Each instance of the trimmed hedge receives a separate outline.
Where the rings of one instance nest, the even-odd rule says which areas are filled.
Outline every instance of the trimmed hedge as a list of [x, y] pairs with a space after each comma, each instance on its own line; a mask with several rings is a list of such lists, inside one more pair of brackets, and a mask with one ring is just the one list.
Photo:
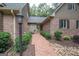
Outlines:
[[12, 42], [10, 37], [10, 33], [6, 32], [0, 32], [0, 53], [4, 52], [10, 47]]
[[[32, 34], [28, 32], [29, 33], [24, 33], [22, 37], [22, 51], [23, 51], [28, 47], [26, 46], [30, 43], [32, 36]], [[16, 37], [15, 42], [15, 50], [16, 52], [20, 52], [20, 48], [19, 41], [19, 37], [20, 36]]]
[[60, 40], [62, 36], [61, 37], [62, 33], [61, 31], [57, 31], [54, 33], [55, 39], [59, 41]]
[[71, 36], [64, 36], [63, 39], [66, 40], [71, 40], [72, 39]]
[[73, 42], [79, 44], [79, 35], [74, 35], [73, 38]]
[[49, 32], [41, 32], [41, 35], [45, 37], [47, 39], [51, 39], [51, 36]]

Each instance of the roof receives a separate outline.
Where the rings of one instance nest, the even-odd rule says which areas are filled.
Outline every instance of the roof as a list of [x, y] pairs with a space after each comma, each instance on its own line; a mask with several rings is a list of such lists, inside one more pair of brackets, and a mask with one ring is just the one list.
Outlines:
[[51, 16], [55, 16], [55, 14], [64, 4], [65, 3], [60, 3], [57, 8], [56, 8]]
[[19, 10], [15, 9], [12, 9], [5, 7], [0, 7], [0, 12], [4, 13], [5, 14], [11, 15], [12, 14], [11, 11], [12, 10], [14, 11], [14, 15], [15, 14], [19, 13]]
[[0, 11], [1, 12], [5, 14], [12, 14], [11, 11], [12, 10], [13, 10], [15, 14], [20, 13], [21, 9], [24, 7], [25, 3], [1, 3], [0, 6], [1, 4]]
[[46, 18], [47, 17], [40, 17], [34, 16], [30, 16], [28, 20], [28, 23], [35, 23], [39, 24], [43, 22]]
[[7, 6], [8, 7], [12, 9], [22, 9], [24, 7], [25, 3], [5, 3]]
[[40, 24], [44, 24], [48, 22], [55, 17], [53, 16], [50, 16], [46, 17], [46, 19]]
[[23, 7], [27, 4], [25, 3], [5, 3], [8, 8], [14, 9], [18, 9], [19, 11], [18, 15], [19, 14], [22, 14], [22, 11]]

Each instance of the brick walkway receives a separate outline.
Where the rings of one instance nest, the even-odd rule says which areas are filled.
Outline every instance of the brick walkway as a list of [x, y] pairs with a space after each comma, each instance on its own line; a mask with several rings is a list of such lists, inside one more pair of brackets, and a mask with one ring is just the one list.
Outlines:
[[37, 34], [33, 34], [32, 37], [32, 43], [35, 47], [35, 55], [38, 56], [55, 56], [56, 55], [56, 51], [46, 39], [38, 33]]
[[23, 56], [57, 56], [57, 52], [56, 54], [57, 50], [51, 45], [51, 42], [50, 44], [48, 40], [47, 40], [42, 36], [38, 33], [32, 35], [32, 39], [31, 44], [29, 44], [28, 48], [23, 54]]

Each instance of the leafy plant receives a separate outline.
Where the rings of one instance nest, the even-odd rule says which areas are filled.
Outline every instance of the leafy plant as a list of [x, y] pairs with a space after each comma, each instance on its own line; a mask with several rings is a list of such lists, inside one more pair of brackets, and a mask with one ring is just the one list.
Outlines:
[[71, 37], [69, 36], [64, 36], [63, 39], [66, 40], [71, 40]]
[[[28, 43], [29, 44], [32, 37], [31, 33], [27, 32], [29, 33], [24, 33], [22, 36], [22, 51], [24, 51], [27, 47]], [[17, 36], [15, 40], [15, 50], [16, 52], [20, 52], [21, 49], [20, 49], [19, 36]]]
[[61, 37], [62, 33], [63, 32], [57, 31], [54, 33], [54, 35], [56, 39], [56, 40], [60, 40], [62, 36]]
[[10, 37], [10, 33], [6, 32], [0, 32], [0, 53], [4, 52], [10, 47], [12, 42]]
[[79, 45], [79, 35], [74, 35], [73, 38], [73, 42], [78, 43]]
[[51, 36], [49, 32], [41, 32], [41, 35], [45, 37], [47, 39], [51, 39]]

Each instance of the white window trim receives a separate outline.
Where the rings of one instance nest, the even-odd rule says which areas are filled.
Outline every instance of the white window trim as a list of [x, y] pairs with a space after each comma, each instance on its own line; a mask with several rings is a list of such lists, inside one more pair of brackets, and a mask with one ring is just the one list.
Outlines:
[[73, 7], [72, 10], [76, 10], [76, 5], [74, 4], [71, 6]]
[[[63, 27], [62, 26], [63, 29], [67, 28], [67, 20], [65, 19], [63, 19]], [[64, 27], [65, 21], [64, 20], [66, 20], [66, 27]]]
[[76, 10], [76, 6], [73, 2], [72, 5], [70, 6], [72, 6], [71, 10]]

